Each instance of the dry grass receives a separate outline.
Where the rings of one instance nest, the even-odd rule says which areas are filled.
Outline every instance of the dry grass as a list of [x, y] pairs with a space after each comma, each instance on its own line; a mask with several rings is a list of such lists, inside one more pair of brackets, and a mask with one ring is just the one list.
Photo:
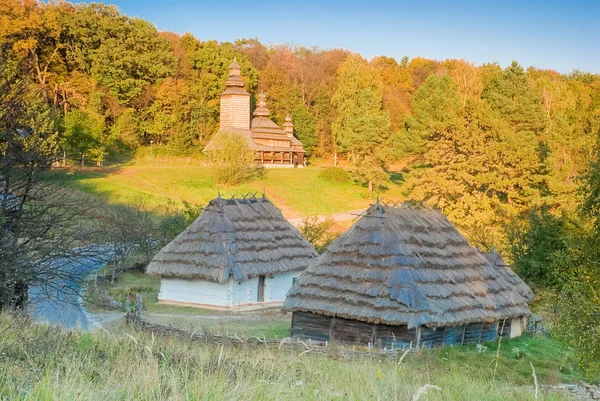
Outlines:
[[[452, 354], [435, 352], [410, 355], [400, 365], [390, 361], [342, 361], [327, 357], [263, 348], [238, 348], [213, 346], [152, 336], [126, 328], [116, 334], [96, 334], [68, 333], [45, 327], [38, 327], [4, 314], [0, 319], [0, 399], [5, 400], [246, 400], [408, 400], [423, 386], [430, 383], [442, 389], [422, 395], [419, 400], [534, 400], [534, 389], [529, 370], [529, 381], [523, 382], [506, 375], [502, 381], [491, 379], [486, 356], [472, 353], [483, 362], [469, 366], [455, 360]], [[561, 400], [561, 395], [541, 392], [539, 399]], [[542, 374], [536, 366], [540, 379]]]

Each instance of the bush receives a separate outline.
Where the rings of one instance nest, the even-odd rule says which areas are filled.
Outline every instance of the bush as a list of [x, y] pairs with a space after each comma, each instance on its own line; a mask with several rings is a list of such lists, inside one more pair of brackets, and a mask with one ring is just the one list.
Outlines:
[[214, 172], [215, 180], [217, 184], [232, 185], [236, 185], [256, 177], [261, 171], [260, 166], [254, 163], [254, 159], [255, 153], [249, 148], [247, 140], [239, 133], [228, 131], [223, 131], [218, 133], [214, 141], [214, 148], [210, 151], [209, 156]]
[[332, 182], [347, 182], [351, 181], [352, 177], [349, 172], [342, 168], [325, 168], [319, 175], [319, 177], [325, 180]]
[[570, 279], [563, 287], [558, 300], [558, 314], [553, 332], [556, 337], [573, 350], [578, 360], [579, 367], [584, 376], [591, 381], [600, 381], [600, 268], [592, 261], [588, 261], [572, 270]]
[[299, 230], [303, 235], [311, 244], [319, 254], [322, 254], [337, 237], [337, 234], [331, 233], [330, 230], [334, 222], [331, 218], [320, 221], [316, 215], [303, 219]]

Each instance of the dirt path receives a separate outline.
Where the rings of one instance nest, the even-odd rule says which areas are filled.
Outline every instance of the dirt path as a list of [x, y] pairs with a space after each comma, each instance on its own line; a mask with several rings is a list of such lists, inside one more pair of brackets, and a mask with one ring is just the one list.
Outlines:
[[[326, 215], [317, 215], [318, 221], [323, 221], [328, 218], [333, 220], [336, 223], [352, 221], [365, 211], [363, 210], [352, 210], [347, 212], [343, 212]], [[289, 218], [286, 216], [289, 222], [296, 227], [299, 227], [302, 223], [302, 222], [305, 217], [301, 217]]]

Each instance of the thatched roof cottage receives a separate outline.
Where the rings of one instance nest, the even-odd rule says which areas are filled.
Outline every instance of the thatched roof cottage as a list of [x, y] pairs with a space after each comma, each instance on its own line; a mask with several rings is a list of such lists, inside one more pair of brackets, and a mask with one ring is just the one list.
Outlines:
[[303, 167], [304, 157], [305, 152], [301, 143], [294, 135], [294, 129], [291, 118], [288, 114], [283, 125], [279, 126], [270, 119], [270, 113], [266, 103], [266, 97], [263, 93], [259, 93], [257, 107], [252, 113], [253, 117], [250, 121], [250, 94], [244, 90], [244, 84], [241, 74], [241, 68], [235, 59], [229, 67], [229, 76], [225, 84], [226, 90], [221, 94], [220, 103], [220, 128], [203, 151], [208, 153], [219, 150], [219, 137], [226, 132], [234, 132], [239, 134], [247, 140], [249, 149], [255, 152], [255, 162], [270, 167]]
[[404, 206], [396, 207], [383, 205], [378, 202], [370, 207], [351, 229], [339, 237], [315, 263], [308, 267], [288, 293], [283, 310], [292, 311], [292, 335], [324, 341], [331, 341], [387, 347], [424, 346], [428, 347], [453, 344], [462, 344], [493, 340], [498, 335], [520, 336], [530, 312], [528, 305], [533, 295], [525, 283], [494, 255], [489, 256], [489, 261], [463, 237], [441, 212], [430, 210], [418, 210]]
[[160, 302], [214, 308], [251, 308], [281, 305], [294, 280], [318, 256], [310, 244], [295, 227], [290, 224], [270, 201], [265, 196], [224, 199], [220, 197], [212, 200], [197, 219], [184, 231], [158, 253], [147, 267], [147, 274], [161, 276]]

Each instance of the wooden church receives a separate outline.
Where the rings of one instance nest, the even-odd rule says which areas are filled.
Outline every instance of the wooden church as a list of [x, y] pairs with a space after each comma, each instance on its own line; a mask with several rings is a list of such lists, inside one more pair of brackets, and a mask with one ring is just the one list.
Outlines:
[[293, 134], [293, 125], [289, 114], [285, 119], [283, 127], [279, 126], [269, 118], [270, 114], [266, 104], [266, 96], [261, 92], [259, 98], [256, 108], [252, 114], [252, 121], [250, 117], [250, 94], [244, 90], [244, 83], [241, 76], [239, 65], [235, 59], [229, 68], [229, 76], [225, 84], [227, 89], [221, 94], [220, 117], [220, 129], [205, 148], [204, 152], [218, 151], [219, 136], [226, 132], [236, 132], [246, 138], [250, 149], [255, 151], [255, 161], [268, 167], [303, 167], [305, 152], [300, 141]]

